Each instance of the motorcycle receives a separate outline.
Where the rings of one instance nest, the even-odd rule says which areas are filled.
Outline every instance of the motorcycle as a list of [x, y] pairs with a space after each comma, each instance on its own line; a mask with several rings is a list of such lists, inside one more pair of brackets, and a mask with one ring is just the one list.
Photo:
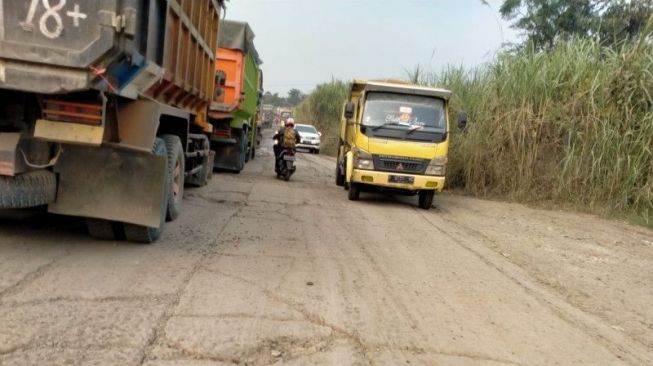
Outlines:
[[[296, 167], [294, 166], [296, 159], [295, 150], [290, 148], [283, 148], [275, 162], [275, 171], [278, 179], [284, 179], [285, 181], [289, 181], [291, 175], [296, 171]], [[279, 142], [275, 139], [275, 146]]]

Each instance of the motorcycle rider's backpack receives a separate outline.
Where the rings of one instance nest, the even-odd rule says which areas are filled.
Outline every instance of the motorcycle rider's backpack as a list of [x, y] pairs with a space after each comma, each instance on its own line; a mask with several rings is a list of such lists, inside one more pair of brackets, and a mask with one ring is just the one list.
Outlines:
[[290, 128], [284, 128], [283, 142], [282, 146], [285, 148], [290, 148], [294, 149], [296, 145], [296, 132], [294, 129]]

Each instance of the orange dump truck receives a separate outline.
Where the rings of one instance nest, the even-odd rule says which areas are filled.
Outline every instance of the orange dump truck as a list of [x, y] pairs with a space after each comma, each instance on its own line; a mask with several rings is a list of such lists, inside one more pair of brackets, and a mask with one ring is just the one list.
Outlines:
[[209, 118], [214, 127], [211, 139], [211, 149], [215, 151], [215, 159], [214, 164], [216, 168], [239, 172], [243, 169], [246, 162], [255, 157], [258, 112], [262, 95], [262, 74], [259, 66], [261, 62], [253, 42], [254, 34], [247, 23], [222, 20], [216, 66], [221, 88], [221, 92], [216, 97], [210, 107]]

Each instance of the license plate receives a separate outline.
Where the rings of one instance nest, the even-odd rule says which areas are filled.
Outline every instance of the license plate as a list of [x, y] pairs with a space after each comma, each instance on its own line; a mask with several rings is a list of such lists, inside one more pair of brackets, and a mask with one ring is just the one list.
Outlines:
[[286, 161], [295, 161], [295, 156], [285, 155], [283, 159]]
[[390, 175], [388, 179], [389, 183], [396, 183], [409, 184], [413, 184], [414, 182], [414, 177], [410, 176], [402, 176]]

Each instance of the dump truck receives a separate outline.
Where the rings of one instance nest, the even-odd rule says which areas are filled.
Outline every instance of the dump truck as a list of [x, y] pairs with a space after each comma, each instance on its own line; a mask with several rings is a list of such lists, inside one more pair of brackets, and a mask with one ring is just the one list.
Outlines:
[[253, 42], [255, 35], [247, 23], [228, 20], [222, 20], [220, 26], [221, 30], [217, 52], [216, 68], [222, 91], [213, 101], [210, 106], [209, 115], [210, 122], [214, 127], [213, 133], [211, 137], [211, 148], [215, 153], [214, 168], [239, 173], [250, 159], [255, 157], [257, 130], [256, 121], [262, 95], [262, 74], [258, 65], [262, 64]]
[[279, 120], [277, 128], [282, 127], [284, 126], [287, 119], [293, 117], [293, 112], [292, 108], [284, 107], [280, 107], [278, 110]]
[[[381, 191], [419, 196], [419, 208], [428, 209], [432, 206], [435, 193], [443, 190], [448, 156], [449, 131], [448, 104], [451, 92], [443, 89], [423, 87], [404, 82], [391, 80], [377, 81], [354, 80], [343, 108], [338, 145], [338, 154], [335, 171], [335, 184], [347, 188], [349, 200], [358, 201], [361, 191]], [[466, 114], [460, 113], [458, 120], [459, 127], [463, 129], [466, 122]]]
[[159, 237], [165, 222], [176, 219], [180, 215], [185, 184], [204, 185], [212, 170], [209, 136], [213, 130], [206, 113], [215, 93], [216, 83], [214, 65], [222, 0], [151, 0], [56, 2], [33, 0], [0, 0], [0, 209], [18, 209], [42, 207], [55, 214], [84, 217], [90, 235], [102, 239], [124, 238], [136, 242], [151, 243]]
[[261, 111], [262, 117], [263, 127], [268, 128], [272, 127], [273, 122], [275, 117], [274, 106], [269, 104], [263, 104], [261, 107]]

